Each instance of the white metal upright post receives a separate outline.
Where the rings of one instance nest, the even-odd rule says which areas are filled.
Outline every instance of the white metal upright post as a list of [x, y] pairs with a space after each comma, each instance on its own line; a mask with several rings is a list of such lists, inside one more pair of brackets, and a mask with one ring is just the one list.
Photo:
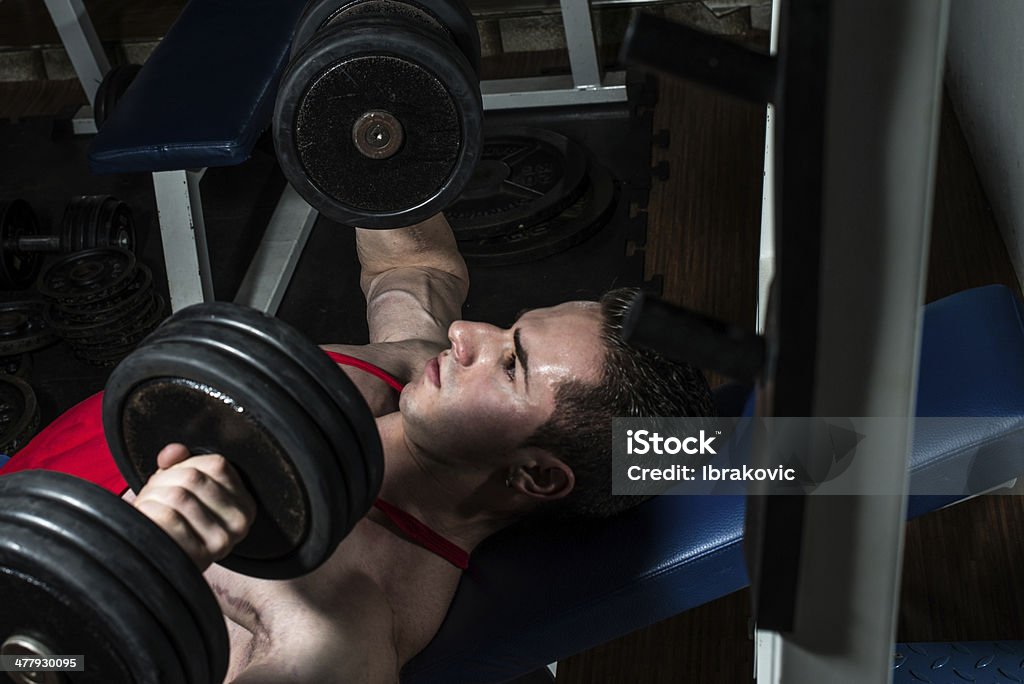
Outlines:
[[[948, 18], [948, 0], [906, 0], [897, 4], [882, 0], [835, 1], [828, 4], [830, 10], [822, 183], [821, 247], [817, 299], [817, 341], [811, 409], [814, 416], [870, 416], [907, 418], [903, 431], [894, 431], [887, 453], [857, 453], [870, 481], [860, 482], [864, 492], [884, 481], [886, 488], [906, 491], [907, 456], [912, 432], [921, 318], [929, 241], [943, 67]], [[891, 681], [906, 502], [906, 496], [808, 496], [805, 500], [792, 630], [758, 633], [758, 681], [791, 684], [856, 684]], [[800, 277], [786, 272], [780, 261], [779, 278]], [[776, 230], [787, 231], [785, 215]]]
[[175, 312], [193, 304], [214, 300], [214, 296], [199, 186], [204, 170], [194, 171], [169, 171], [152, 173], [171, 302], [171, 310]]
[[96, 92], [104, 76], [109, 70], [109, 62], [82, 1], [83, 0], [45, 0], [45, 4], [91, 106], [94, 102]]

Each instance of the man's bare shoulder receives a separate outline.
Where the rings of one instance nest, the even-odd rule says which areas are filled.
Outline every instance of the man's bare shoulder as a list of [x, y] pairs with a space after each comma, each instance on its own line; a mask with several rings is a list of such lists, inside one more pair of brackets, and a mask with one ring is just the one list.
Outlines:
[[[383, 370], [403, 384], [415, 380], [422, 372], [424, 364], [431, 358], [437, 355], [447, 347], [436, 341], [421, 339], [409, 339], [396, 342], [381, 342], [363, 345], [354, 345], [332, 344], [322, 345], [323, 349], [348, 355], [372, 364]], [[345, 369], [352, 378], [363, 372], [356, 369]]]
[[372, 684], [397, 683], [400, 669], [395, 636], [395, 619], [389, 600], [374, 580], [361, 572], [345, 572], [344, 581], [332, 587], [337, 598], [327, 611], [320, 605], [317, 609], [279, 611], [274, 619], [271, 642], [231, 681], [240, 684], [268, 684], [272, 682], [317, 683], [330, 681]]
[[[435, 342], [424, 340], [405, 340], [400, 342], [378, 343], [363, 345], [340, 345], [334, 344], [322, 345], [323, 349], [347, 355], [376, 366], [390, 375], [403, 384], [410, 382], [419, 377], [427, 361], [441, 352], [443, 348]], [[356, 367], [341, 365], [344, 371], [357, 387], [371, 409], [373, 415], [379, 417], [398, 410], [397, 394], [392, 387], [382, 380]]]

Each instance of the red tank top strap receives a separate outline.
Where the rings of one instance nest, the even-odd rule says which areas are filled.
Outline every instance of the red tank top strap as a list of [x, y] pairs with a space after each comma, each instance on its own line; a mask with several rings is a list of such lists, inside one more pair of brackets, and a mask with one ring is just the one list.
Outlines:
[[386, 372], [374, 365], [362, 360], [342, 353], [324, 350], [327, 355], [336, 363], [357, 368], [366, 372], [384, 381], [396, 391], [401, 392], [403, 388], [403, 384]]
[[442, 558], [461, 570], [468, 569], [469, 555], [466, 551], [433, 530], [420, 520], [385, 501], [377, 498], [373, 506], [380, 510], [412, 541], [417, 543], [429, 551]]

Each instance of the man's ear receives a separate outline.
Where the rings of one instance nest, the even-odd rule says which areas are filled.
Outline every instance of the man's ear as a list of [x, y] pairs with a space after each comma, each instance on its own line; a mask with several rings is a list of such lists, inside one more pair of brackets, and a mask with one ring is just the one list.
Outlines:
[[516, 466], [511, 470], [508, 481], [508, 486], [527, 496], [550, 501], [563, 498], [571, 492], [576, 481], [572, 469], [560, 459], [543, 450], [535, 450], [530, 453], [529, 461]]

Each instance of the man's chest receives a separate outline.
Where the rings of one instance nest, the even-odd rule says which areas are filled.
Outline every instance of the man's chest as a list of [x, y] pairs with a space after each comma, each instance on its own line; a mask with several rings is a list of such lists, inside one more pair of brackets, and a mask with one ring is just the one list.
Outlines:
[[228, 621], [232, 652], [232, 669], [272, 651], [287, 650], [289, 643], [358, 632], [362, 621], [369, 615], [374, 622], [383, 617], [392, 621], [396, 652], [403, 663], [425, 647], [440, 626], [457, 585], [460, 572], [445, 561], [386, 530], [369, 519], [363, 519], [322, 567], [304, 577], [286, 581], [270, 581], [246, 577], [214, 565], [205, 574]]

